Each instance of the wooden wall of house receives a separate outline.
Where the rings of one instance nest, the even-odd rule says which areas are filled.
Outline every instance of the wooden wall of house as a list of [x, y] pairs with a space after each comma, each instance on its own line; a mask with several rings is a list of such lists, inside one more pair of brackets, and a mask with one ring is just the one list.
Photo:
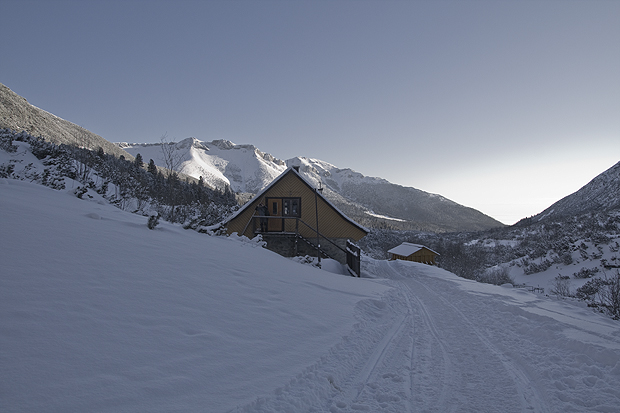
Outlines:
[[227, 223], [227, 233], [230, 234], [236, 233], [239, 235], [246, 235], [249, 239], [254, 237], [252, 224], [248, 225], [246, 232], [242, 233], [247, 224], [250, 220], [255, 211], [256, 206], [259, 204], [258, 199], [254, 199], [250, 201], [250, 205], [243, 211], [238, 215], [232, 219]]
[[436, 265], [436, 254], [432, 252], [425, 249], [422, 249], [408, 256], [403, 256], [395, 254], [392, 254], [392, 260], [403, 260], [422, 263]]
[[[315, 196], [314, 190], [307, 185], [292, 172], [291, 172], [281, 178], [279, 182], [263, 194], [260, 199], [254, 198], [248, 208], [228, 223], [228, 234], [235, 232], [240, 234], [251, 218], [255, 211], [255, 207], [269, 197], [282, 198], [292, 198], [297, 197], [301, 198], [301, 219], [309, 225], [312, 229], [302, 224], [299, 225], [299, 233], [306, 238], [316, 237], [316, 219]], [[357, 241], [367, 234], [349, 221], [332, 208], [329, 204], [319, 197], [318, 201], [319, 219], [319, 232], [329, 238], [347, 238]], [[295, 232], [295, 220], [285, 220], [286, 226], [285, 230], [289, 232]], [[249, 224], [244, 235], [253, 238], [253, 225]]]

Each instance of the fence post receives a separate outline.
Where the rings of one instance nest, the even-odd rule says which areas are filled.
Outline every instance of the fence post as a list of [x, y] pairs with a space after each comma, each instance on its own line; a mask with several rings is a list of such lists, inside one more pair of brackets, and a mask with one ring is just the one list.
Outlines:
[[349, 240], [347, 240], [346, 247], [346, 259], [348, 270], [354, 274], [351, 275], [357, 275], [357, 277], [361, 277], [361, 249], [356, 245]]

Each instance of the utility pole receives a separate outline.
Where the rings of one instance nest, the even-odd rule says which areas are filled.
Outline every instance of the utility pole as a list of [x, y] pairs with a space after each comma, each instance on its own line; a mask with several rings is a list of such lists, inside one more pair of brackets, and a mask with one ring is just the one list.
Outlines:
[[315, 195], [315, 208], [316, 222], [317, 250], [317, 255], [319, 267], [320, 268], [321, 261], [320, 250], [320, 237], [319, 232], [318, 211], [318, 195], [317, 188], [314, 189]]
[[317, 254], [319, 267], [319, 269], [321, 264], [320, 243], [319, 223], [318, 204], [318, 192], [322, 192], [323, 189], [320, 180], [319, 182], [320, 188], [314, 188], [315, 196], [315, 211], [317, 242]]

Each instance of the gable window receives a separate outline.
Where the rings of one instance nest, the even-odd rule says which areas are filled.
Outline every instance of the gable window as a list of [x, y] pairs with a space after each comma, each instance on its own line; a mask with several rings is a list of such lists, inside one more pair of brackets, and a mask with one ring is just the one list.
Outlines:
[[301, 217], [300, 210], [300, 198], [283, 198], [283, 204], [282, 202], [283, 208], [283, 216], [297, 217]]

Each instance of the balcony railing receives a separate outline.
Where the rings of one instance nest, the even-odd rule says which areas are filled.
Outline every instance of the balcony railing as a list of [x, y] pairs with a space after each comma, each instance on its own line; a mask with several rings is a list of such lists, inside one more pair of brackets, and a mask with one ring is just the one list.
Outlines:
[[[321, 233], [315, 228], [298, 217], [282, 216], [263, 216], [253, 215], [246, 225], [242, 233], [244, 235], [251, 224], [252, 234], [277, 235], [292, 235], [305, 241], [316, 248], [318, 257], [322, 254], [329, 258], [329, 256], [320, 246], [321, 239], [325, 240], [345, 254], [347, 258], [347, 265], [350, 271], [360, 277], [360, 252], [359, 247], [351, 248], [352, 243], [348, 242], [347, 249], [343, 248]], [[309, 229], [313, 236], [310, 236], [307, 232], [304, 237], [300, 231], [300, 227]], [[266, 229], [264, 232], [260, 229]]]
[[[323, 239], [332, 244], [340, 250], [346, 253], [346, 250], [335, 243], [330, 239], [318, 231], [315, 228], [298, 217], [278, 216], [261, 216], [253, 215], [247, 224], [242, 233], [246, 233], [247, 229], [251, 225], [253, 234], [292, 235], [309, 239], [313, 238], [318, 239], [318, 246], [320, 249], [320, 240]], [[307, 228], [313, 233], [313, 237], [306, 233], [306, 236], [302, 236], [299, 228]], [[267, 231], [261, 231], [261, 220], [264, 220], [264, 227]], [[287, 224], [293, 222], [295, 224]]]

